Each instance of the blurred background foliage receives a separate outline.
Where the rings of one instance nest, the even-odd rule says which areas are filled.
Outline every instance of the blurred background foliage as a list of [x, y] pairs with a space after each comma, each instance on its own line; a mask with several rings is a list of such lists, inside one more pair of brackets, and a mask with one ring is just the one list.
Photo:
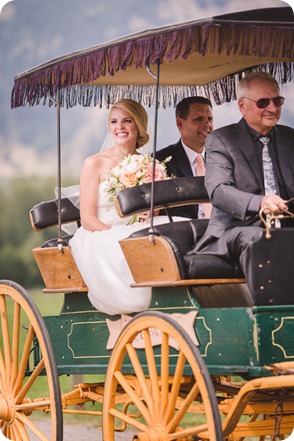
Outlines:
[[[34, 231], [31, 226], [29, 215], [30, 209], [37, 203], [55, 198], [54, 193], [54, 189], [56, 186], [56, 179], [52, 177], [43, 178], [31, 176], [33, 177], [21, 177], [2, 180], [0, 186], [0, 198], [1, 202], [0, 219], [0, 279], [12, 280], [18, 283], [28, 290], [34, 287], [43, 287], [43, 282], [33, 255], [32, 250], [34, 247], [39, 246], [47, 240], [58, 235], [57, 227], [53, 227], [47, 230], [41, 231]], [[69, 179], [64, 179], [64, 185], [71, 185], [73, 182]]]

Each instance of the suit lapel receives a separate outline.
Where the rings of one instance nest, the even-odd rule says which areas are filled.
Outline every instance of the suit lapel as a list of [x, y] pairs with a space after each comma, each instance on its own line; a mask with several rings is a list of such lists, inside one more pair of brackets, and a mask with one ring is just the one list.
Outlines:
[[176, 166], [179, 171], [178, 175], [187, 176], [189, 177], [193, 175], [190, 164], [189, 160], [182, 145], [181, 141], [178, 141], [178, 142], [175, 146], [173, 153], [173, 160]]
[[290, 137], [285, 135], [279, 126], [276, 126], [275, 131], [275, 136], [276, 152], [280, 166], [280, 170], [283, 170], [282, 174], [282, 178], [285, 186], [290, 197], [294, 196], [294, 188], [293, 175], [291, 167], [292, 162], [291, 157], [293, 149], [293, 140], [290, 139]]
[[245, 121], [242, 119], [236, 126], [236, 137], [237, 141], [236, 144], [238, 146], [249, 166], [252, 170], [262, 190], [264, 186], [262, 176], [260, 172], [260, 167], [258, 163], [257, 153], [251, 136], [247, 129]]
[[[174, 173], [176, 176], [183, 177], [193, 177], [193, 173], [190, 164], [189, 160], [184, 149], [180, 139], [174, 146], [172, 152], [172, 158]], [[186, 209], [185, 215], [188, 217], [197, 218], [198, 216], [198, 205], [192, 205], [183, 208]]]

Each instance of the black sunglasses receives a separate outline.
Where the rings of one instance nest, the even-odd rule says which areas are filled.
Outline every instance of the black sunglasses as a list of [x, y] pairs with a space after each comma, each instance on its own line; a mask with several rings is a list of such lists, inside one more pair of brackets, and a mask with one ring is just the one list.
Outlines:
[[263, 109], [267, 107], [270, 103], [271, 101], [274, 103], [275, 107], [280, 107], [284, 104], [285, 98], [281, 96], [277, 96], [271, 99], [269, 98], [262, 98], [256, 101], [247, 97], [242, 97], [242, 99], [247, 99], [251, 101], [256, 103], [256, 105], [259, 109]]

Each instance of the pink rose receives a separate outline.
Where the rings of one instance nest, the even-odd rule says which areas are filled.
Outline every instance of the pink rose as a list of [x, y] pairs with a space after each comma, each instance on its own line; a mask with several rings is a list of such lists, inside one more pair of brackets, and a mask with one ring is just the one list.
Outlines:
[[[154, 176], [154, 180], [157, 181], [163, 180], [166, 179], [166, 174], [164, 170], [160, 165], [156, 164]], [[152, 182], [152, 164], [150, 163], [147, 170], [146, 177], [145, 175], [145, 180], [147, 183]]]

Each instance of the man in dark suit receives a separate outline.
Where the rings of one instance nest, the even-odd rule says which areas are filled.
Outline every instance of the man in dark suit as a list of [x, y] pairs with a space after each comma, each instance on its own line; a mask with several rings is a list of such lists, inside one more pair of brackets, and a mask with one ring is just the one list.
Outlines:
[[[259, 217], [259, 210], [263, 207], [265, 215], [271, 211], [275, 214], [279, 214], [286, 210], [293, 211], [294, 207], [292, 203], [286, 203], [294, 194], [294, 129], [286, 126], [277, 125], [284, 100], [280, 95], [279, 87], [275, 79], [267, 73], [257, 72], [246, 75], [240, 82], [237, 91], [238, 105], [243, 117], [238, 123], [223, 127], [211, 133], [206, 144], [206, 169], [205, 184], [213, 206], [210, 220], [205, 234], [196, 246], [193, 252], [218, 255], [240, 262], [251, 292], [250, 264], [247, 251], [249, 245], [260, 237], [263, 231], [263, 224]], [[270, 184], [263, 179], [267, 177], [267, 170], [264, 171], [264, 141], [268, 146], [272, 172], [271, 179], [274, 190], [270, 188]]]
[[[212, 103], [206, 98], [198, 96], [192, 97], [185, 98], [176, 105], [176, 124], [180, 133], [181, 138], [178, 142], [160, 150], [156, 154], [156, 158], [161, 161], [170, 156], [173, 158], [166, 164], [169, 175], [173, 175], [177, 177], [196, 176], [196, 171], [195, 166], [196, 156], [200, 154], [205, 161], [205, 145], [208, 134], [213, 130], [213, 126]], [[171, 209], [171, 215], [193, 218], [202, 217], [201, 214], [205, 217], [204, 212], [200, 206], [200, 214], [197, 205], [192, 206], [180, 207]]]

